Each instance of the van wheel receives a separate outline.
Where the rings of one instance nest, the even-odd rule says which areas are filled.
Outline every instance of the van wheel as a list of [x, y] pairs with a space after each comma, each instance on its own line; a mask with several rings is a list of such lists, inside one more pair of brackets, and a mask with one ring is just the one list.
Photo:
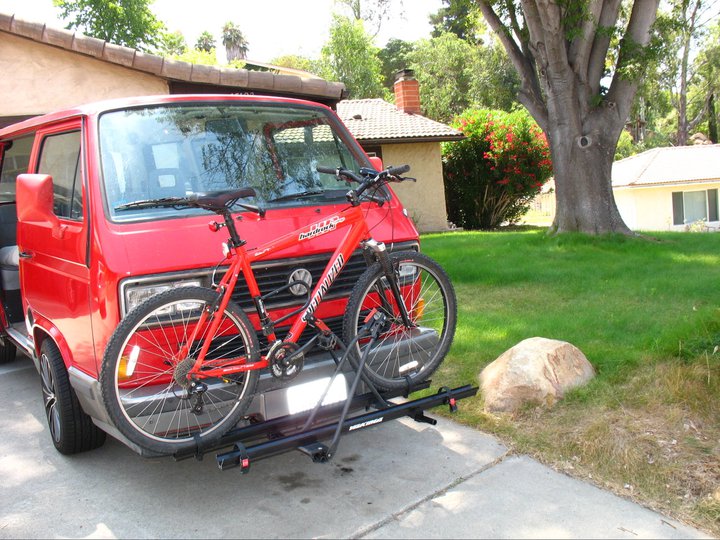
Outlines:
[[41, 345], [40, 366], [40, 372], [44, 407], [51, 436], [54, 446], [60, 453], [68, 455], [98, 448], [105, 442], [106, 433], [93, 424], [91, 419], [82, 409], [75, 393], [70, 384], [67, 372], [59, 350], [55, 344], [49, 339], [45, 339]]
[[0, 342], [0, 365], [9, 363], [15, 360], [16, 356], [16, 349], [15, 345], [6, 340]]

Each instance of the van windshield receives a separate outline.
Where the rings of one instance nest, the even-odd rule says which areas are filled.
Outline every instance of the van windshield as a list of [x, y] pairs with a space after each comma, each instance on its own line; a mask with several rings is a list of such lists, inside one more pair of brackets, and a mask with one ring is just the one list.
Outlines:
[[[325, 110], [304, 106], [235, 102], [167, 105], [103, 113], [99, 122], [100, 146], [105, 196], [111, 217], [115, 221], [132, 221], [178, 216], [177, 210], [165, 208], [117, 210], [118, 206], [135, 201], [230, 190], [248, 186], [255, 188], [257, 199], [246, 202], [267, 207], [310, 205], [342, 201], [349, 187], [330, 174], [317, 173], [316, 166], [337, 167], [359, 170], [358, 159]], [[187, 213], [204, 212], [195, 208]]]

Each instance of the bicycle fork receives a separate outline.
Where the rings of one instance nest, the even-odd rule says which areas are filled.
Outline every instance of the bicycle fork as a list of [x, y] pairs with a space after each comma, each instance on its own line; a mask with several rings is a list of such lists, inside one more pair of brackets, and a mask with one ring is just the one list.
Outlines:
[[[371, 251], [375, 258], [380, 264], [387, 282], [394, 298], [401, 318], [404, 325], [409, 328], [413, 326], [411, 319], [401, 293], [391, 259], [384, 243], [370, 239], [364, 242], [364, 246]], [[392, 304], [387, 299], [383, 288], [379, 287], [377, 291], [381, 302], [389, 314], [393, 313], [391, 308]]]

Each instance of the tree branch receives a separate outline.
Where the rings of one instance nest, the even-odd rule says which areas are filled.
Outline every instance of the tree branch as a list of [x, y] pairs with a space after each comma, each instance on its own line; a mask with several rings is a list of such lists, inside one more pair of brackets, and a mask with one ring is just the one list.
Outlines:
[[712, 89], [707, 92], [704, 100], [704, 104], [702, 108], [698, 113], [695, 118], [688, 122], [687, 130], [689, 135], [705, 117], [709, 110], [710, 101], [713, 95]]
[[573, 40], [568, 55], [570, 64], [580, 80], [585, 84], [587, 81], [587, 70], [588, 62], [603, 7], [603, 0], [591, 0], [588, 7], [588, 18], [583, 22], [581, 30], [580, 36]]
[[639, 83], [638, 77], [628, 78], [618, 72], [626, 60], [636, 55], [638, 47], [645, 47], [650, 39], [650, 30], [655, 20], [660, 0], [635, 0], [625, 36], [622, 41], [615, 72], [611, 86], [607, 96], [607, 103], [616, 108], [617, 120], [623, 125], [628, 116], [631, 103]]
[[622, 0], [606, 0], [603, 4], [591, 50], [589, 53], [586, 78], [588, 86], [593, 93], [599, 93], [600, 89], [600, 83], [605, 71], [605, 63], [611, 39], [609, 31], [603, 30], [614, 26], [617, 19]]
[[[519, 95], [520, 100], [528, 109], [543, 130], [548, 126], [548, 117], [547, 108], [544, 102], [535, 66], [535, 60], [531, 50], [523, 51], [513, 38], [508, 28], [501, 20], [490, 4], [490, 0], [478, 0], [478, 6], [483, 16], [500, 40], [521, 79], [521, 89]], [[513, 6], [508, 3], [512, 16], [516, 16]]]
[[518, 22], [517, 15], [514, 8], [513, 0], [506, 0], [506, 8], [508, 11], [510, 22], [511, 27], [524, 52], [525, 52], [527, 41], [523, 35], [522, 30]]
[[546, 64], [550, 68], [550, 59], [552, 59], [552, 71], [563, 70], [568, 64], [565, 36], [560, 8], [555, 1], [547, 0], [522, 0], [527, 25], [530, 30], [531, 45], [543, 44]]
[[502, 22], [491, 6], [489, 4], [489, 0], [478, 0], [478, 6], [483, 16], [500, 40], [513, 64], [522, 78], [527, 76], [524, 55], [519, 45], [512, 37], [508, 29]]

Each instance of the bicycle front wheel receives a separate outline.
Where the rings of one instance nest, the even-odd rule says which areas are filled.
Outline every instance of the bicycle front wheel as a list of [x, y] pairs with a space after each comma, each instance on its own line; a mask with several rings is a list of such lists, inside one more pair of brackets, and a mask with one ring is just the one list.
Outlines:
[[364, 352], [369, 347], [365, 368], [366, 375], [381, 390], [394, 390], [406, 388], [409, 381], [411, 385], [426, 380], [438, 367], [446, 355], [452, 342], [456, 326], [457, 310], [455, 293], [449, 278], [443, 269], [429, 257], [415, 252], [402, 252], [389, 255], [407, 318], [404, 317], [380, 263], [374, 264], [362, 275], [351, 293], [343, 323], [343, 334], [346, 345], [356, 338], [368, 315], [375, 309], [387, 319], [380, 336], [371, 347], [370, 338], [362, 338], [351, 350], [350, 359], [357, 368]]
[[[199, 328], [200, 315], [217, 300], [218, 293], [201, 287], [179, 287], [154, 296], [133, 309], [122, 321], [113, 334], [106, 348], [100, 378], [102, 394], [107, 411], [118, 430], [132, 442], [153, 453], [168, 454], [217, 440], [241, 418], [252, 401], [259, 376], [256, 370], [216, 377], [198, 377], [189, 381], [187, 376], [204, 342], [209, 339], [211, 344], [202, 367], [209, 369], [257, 361], [259, 348], [256, 334], [245, 313], [231, 303], [221, 315], [220, 324], [213, 335], [209, 335], [211, 317]], [[195, 335], [195, 340], [190, 345], [188, 354], [180, 357], [181, 348]]]

